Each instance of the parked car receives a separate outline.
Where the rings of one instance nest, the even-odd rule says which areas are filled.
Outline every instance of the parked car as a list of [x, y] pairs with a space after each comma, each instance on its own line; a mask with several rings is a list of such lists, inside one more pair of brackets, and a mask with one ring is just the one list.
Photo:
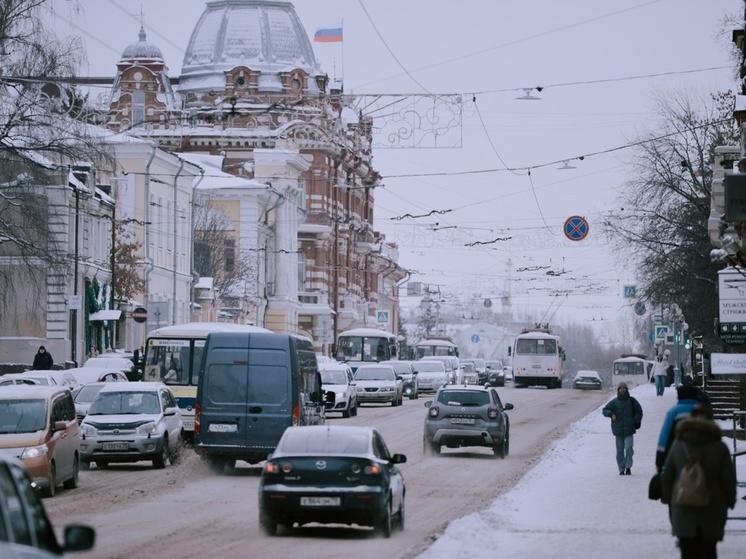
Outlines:
[[54, 528], [45, 511], [42, 503], [33, 489], [33, 483], [27, 471], [19, 461], [0, 455], [0, 557], [7, 559], [50, 559], [67, 557], [67, 553], [93, 549], [96, 533], [91, 527], [78, 524], [65, 526], [62, 545], [58, 542]]
[[474, 385], [478, 384], [479, 376], [476, 370], [474, 363], [468, 361], [460, 363], [460, 373], [458, 379], [458, 384], [470, 384]]
[[413, 369], [418, 373], [419, 392], [434, 392], [444, 385], [448, 383], [448, 374], [446, 370], [445, 365], [441, 360], [433, 360], [423, 359], [412, 362]]
[[489, 360], [485, 362], [487, 373], [487, 381], [491, 386], [498, 387], [505, 386], [505, 370], [502, 361], [498, 360]]
[[407, 461], [404, 454], [390, 454], [381, 435], [374, 428], [338, 425], [287, 427], [274, 452], [267, 459], [262, 471], [259, 489], [259, 523], [264, 532], [270, 535], [276, 534], [278, 526], [290, 527], [313, 522], [372, 526], [385, 537], [390, 537], [393, 524], [404, 527], [405, 495], [405, 483], [397, 465]]
[[26, 371], [22, 373], [17, 373], [25, 378], [29, 378], [34, 380], [43, 385], [52, 386], [66, 386], [73, 389], [79, 385], [76, 379], [65, 370], [35, 370], [31, 371]]
[[93, 382], [129, 382], [129, 379], [125, 373], [120, 370], [97, 367], [82, 367], [67, 369], [66, 372], [74, 377], [79, 386]]
[[578, 370], [573, 381], [573, 388], [578, 389], [590, 389], [601, 390], [603, 387], [602, 379], [597, 371], [589, 370]]
[[388, 363], [393, 367], [397, 375], [398, 375], [402, 378], [403, 386], [403, 394], [410, 399], [417, 399], [419, 396], [418, 372], [413, 367], [412, 361], [389, 361]]
[[31, 378], [25, 377], [21, 374], [13, 373], [9, 373], [4, 375], [0, 376], [0, 386], [19, 385], [38, 385], [42, 384], [39, 380]]
[[355, 377], [358, 403], [390, 403], [393, 407], [403, 404], [403, 383], [401, 377], [397, 375], [391, 365], [382, 363], [374, 365], [360, 365], [355, 372]]
[[74, 391], [73, 395], [77, 419], [78, 419], [79, 425], [87, 414], [90, 405], [102, 387], [108, 383], [106, 382], [90, 382], [79, 387]]
[[439, 389], [432, 400], [424, 403], [428, 410], [424, 425], [423, 450], [425, 454], [439, 454], [443, 445], [449, 448], [474, 447], [490, 447], [496, 456], [503, 458], [509, 454], [510, 425], [507, 411], [515, 407], [509, 403], [503, 404], [494, 387], [458, 385], [445, 385]]
[[78, 486], [81, 439], [72, 394], [65, 386], [16, 385], [4, 387], [0, 394], [0, 454], [20, 460], [26, 468], [36, 487], [47, 497], [53, 497], [59, 484], [63, 483], [65, 488], [72, 489]]
[[170, 390], [165, 384], [158, 382], [110, 383], [101, 388], [91, 403], [87, 414], [81, 424], [81, 459], [83, 464], [88, 465], [93, 462], [99, 467], [105, 467], [112, 463], [151, 460], [155, 469], [163, 469], [169, 460], [173, 465], [178, 459], [181, 451], [182, 422], [179, 408]]
[[[319, 369], [321, 376], [322, 388], [327, 394], [325, 404], [326, 408], [326, 412], [341, 412], [342, 416], [346, 418], [357, 415], [357, 411], [358, 403], [357, 399], [356, 386], [350, 366], [344, 363], [333, 361], [323, 361], [318, 363]], [[328, 397], [330, 392], [334, 395], [333, 398]]]

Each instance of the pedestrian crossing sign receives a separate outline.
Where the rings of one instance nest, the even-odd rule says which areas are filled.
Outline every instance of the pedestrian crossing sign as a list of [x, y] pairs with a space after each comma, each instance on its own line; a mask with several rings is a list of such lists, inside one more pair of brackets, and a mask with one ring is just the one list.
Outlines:
[[382, 324], [388, 324], [389, 322], [389, 311], [387, 310], [378, 310], [377, 312], [376, 310], [377, 323]]
[[655, 325], [655, 337], [657, 341], [665, 341], [668, 335], [669, 331], [669, 325]]

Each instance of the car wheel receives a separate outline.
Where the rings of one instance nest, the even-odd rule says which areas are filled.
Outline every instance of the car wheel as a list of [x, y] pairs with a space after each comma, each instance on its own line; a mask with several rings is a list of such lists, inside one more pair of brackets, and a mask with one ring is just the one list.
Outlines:
[[276, 535], [277, 531], [278, 523], [264, 511], [260, 511], [259, 520], [260, 527], [263, 533], [268, 536], [272, 536]]
[[224, 459], [220, 458], [210, 457], [205, 457], [208, 466], [211, 471], [217, 474], [223, 474], [225, 467], [225, 463]]
[[506, 454], [506, 440], [504, 437], [501, 442], [493, 446], [494, 457], [504, 459]]
[[344, 418], [349, 418], [351, 415], [351, 403], [348, 402], [348, 406], [344, 411], [343, 409], [342, 416]]
[[398, 406], [398, 400], [396, 396], [395, 397], [391, 403], [392, 407], [394, 407]]
[[175, 443], [169, 450], [168, 460], [172, 466], [178, 464], [182, 456], [183, 451], [185, 443], [183, 437], [179, 435]]
[[391, 503], [391, 499], [389, 499], [384, 515], [379, 521], [377, 525], [377, 529], [384, 538], [390, 538], [392, 529], [392, 520]]
[[506, 430], [504, 441], [505, 451], [505, 456], [509, 456], [510, 444], [509, 426]]
[[63, 485], [67, 489], [74, 489], [78, 487], [79, 475], [79, 458], [76, 454], [73, 461], [73, 469], [71, 478], [65, 481]]
[[54, 462], [52, 462], [50, 468], [49, 485], [43, 490], [43, 495], [50, 498], [55, 496], [56, 492], [57, 481], [56, 476], [56, 466]]
[[356, 399], [351, 410], [351, 415], [353, 416], [357, 416], [358, 414], [358, 404]]
[[80, 463], [79, 465], [81, 470], [88, 470], [90, 467], [90, 462], [86, 461], [80, 461]]
[[164, 437], [162, 448], [159, 454], [153, 458], [152, 463], [154, 469], [164, 469], [169, 456], [168, 439]]
[[436, 443], [430, 443], [430, 451], [431, 455], [439, 455], [441, 452], [441, 445]]

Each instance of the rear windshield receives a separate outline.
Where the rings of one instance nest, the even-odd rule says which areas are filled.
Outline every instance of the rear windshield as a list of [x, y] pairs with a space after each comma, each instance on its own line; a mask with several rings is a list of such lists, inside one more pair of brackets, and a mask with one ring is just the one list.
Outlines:
[[443, 363], [439, 362], [427, 361], [420, 361], [413, 364], [414, 370], [418, 372], [445, 372], [445, 368]]
[[0, 433], [4, 434], [19, 433], [27, 433], [39, 431], [45, 428], [46, 422], [46, 401], [42, 399], [35, 400], [25, 399], [16, 399], [12, 400], [4, 400], [0, 401]]
[[486, 392], [449, 390], [442, 391], [438, 397], [438, 401], [442, 404], [457, 406], [480, 406], [489, 404], [490, 402], [489, 394]]
[[363, 454], [368, 451], [369, 443], [369, 436], [364, 432], [329, 430], [325, 429], [321, 430], [314, 429], [312, 430], [301, 429], [286, 431], [278, 448], [282, 453], [295, 454]]
[[249, 364], [215, 364], [210, 366], [209, 373], [205, 383], [205, 395], [212, 403], [238, 403], [247, 402], [271, 404], [279, 404], [285, 401], [290, 391], [288, 384], [290, 376], [288, 369], [282, 365], [264, 364], [259, 365]]

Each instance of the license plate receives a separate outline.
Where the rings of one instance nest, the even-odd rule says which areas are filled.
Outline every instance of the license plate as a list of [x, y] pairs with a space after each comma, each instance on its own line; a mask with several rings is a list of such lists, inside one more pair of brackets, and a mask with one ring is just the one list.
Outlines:
[[107, 443], [103, 443], [102, 446], [104, 451], [129, 451], [129, 443], [123, 442], [109, 442]]
[[215, 432], [230, 433], [237, 432], [238, 428], [237, 424], [221, 424], [213, 423], [209, 425], [208, 432]]
[[194, 422], [192, 421], [183, 421], [183, 426], [184, 430], [191, 431], [195, 430], [194, 429]]
[[471, 425], [475, 424], [475, 422], [474, 418], [451, 418], [451, 423], [454, 424], [464, 424]]
[[341, 497], [301, 497], [300, 502], [300, 506], [313, 507], [341, 506]]

